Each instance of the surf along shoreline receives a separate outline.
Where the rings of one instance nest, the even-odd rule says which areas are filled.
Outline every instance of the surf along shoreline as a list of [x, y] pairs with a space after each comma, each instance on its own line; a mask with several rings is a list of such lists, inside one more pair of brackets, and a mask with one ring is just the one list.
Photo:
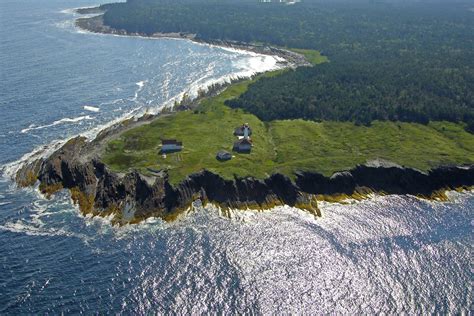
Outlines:
[[[16, 172], [15, 180], [20, 187], [39, 185], [40, 192], [50, 199], [61, 189], [69, 189], [72, 199], [83, 215], [112, 217], [112, 223], [120, 225], [140, 222], [150, 217], [159, 217], [167, 221], [174, 220], [191, 209], [195, 200], [200, 200], [202, 204], [211, 203], [221, 208], [224, 214], [231, 209], [241, 209], [268, 210], [276, 206], [287, 205], [305, 210], [317, 217], [321, 215], [317, 201], [341, 202], [350, 199], [361, 200], [373, 194], [411, 194], [437, 200], [447, 200], [445, 190], [471, 190], [474, 185], [474, 166], [441, 166], [426, 173], [381, 160], [372, 161], [349, 170], [335, 173], [330, 178], [314, 172], [298, 172], [294, 181], [279, 173], [269, 175], [265, 180], [248, 177], [229, 180], [206, 170], [191, 174], [177, 185], [171, 183], [165, 170], [144, 175], [135, 170], [125, 173], [112, 172], [99, 158], [106, 144], [128, 130], [150, 123], [156, 119], [173, 114], [166, 110], [159, 114], [146, 114], [141, 117], [127, 119], [102, 130], [92, 141], [80, 136], [70, 139], [67, 143], [47, 157], [40, 158], [25, 164]], [[75, 20], [77, 26], [90, 32], [126, 36], [136, 36], [154, 38], [176, 38], [204, 44], [268, 55], [277, 56], [286, 60], [285, 67], [309, 66], [307, 60], [300, 54], [277, 48], [230, 42], [205, 42], [197, 40], [191, 34], [155, 34], [151, 36], [114, 30], [103, 25], [100, 15]], [[218, 95], [230, 85], [243, 79], [237, 79], [225, 84], [215, 85], [189, 103], [176, 105], [174, 111], [190, 110], [196, 107], [202, 99]], [[98, 14], [98, 8], [76, 9], [80, 14]]]
[[124, 36], [139, 37], [155, 39], [165, 38], [174, 39], [189, 40], [201, 44], [252, 53], [271, 56], [280, 58], [282, 63], [291, 68], [306, 66], [313, 66], [302, 54], [285, 49], [267, 45], [258, 45], [234, 41], [223, 41], [219, 40], [207, 41], [197, 38], [196, 34], [186, 33], [155, 33], [150, 35], [143, 33], [134, 33], [123, 30], [114, 29], [108, 26], [103, 23], [103, 15], [107, 10], [99, 7], [92, 7], [90, 8], [81, 8], [75, 9], [75, 12], [82, 15], [89, 15], [94, 14], [94, 16], [88, 17], [77, 18], [75, 22], [76, 27], [88, 32], [102, 34], [107, 34], [119, 36]]

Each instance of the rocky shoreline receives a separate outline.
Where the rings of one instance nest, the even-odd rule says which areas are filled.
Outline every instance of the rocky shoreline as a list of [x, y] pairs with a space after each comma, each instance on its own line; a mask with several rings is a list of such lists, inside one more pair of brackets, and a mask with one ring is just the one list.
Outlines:
[[371, 193], [390, 194], [411, 194], [426, 198], [445, 199], [445, 190], [460, 189], [470, 189], [474, 184], [474, 166], [461, 166], [440, 167], [425, 173], [409, 168], [405, 168], [383, 161], [374, 161], [328, 177], [313, 172], [299, 172], [294, 181], [281, 174], [274, 174], [265, 179], [247, 178], [224, 179], [218, 175], [205, 170], [190, 175], [176, 186], [171, 185], [165, 172], [145, 176], [134, 170], [126, 174], [114, 173], [97, 158], [86, 159], [93, 145], [83, 137], [78, 137], [71, 140], [48, 158], [35, 161], [22, 167], [17, 173], [16, 178], [17, 183], [22, 186], [30, 186], [39, 183], [39, 189], [45, 196], [50, 197], [62, 189], [68, 189], [74, 202], [79, 206], [82, 214], [97, 216], [112, 216], [112, 223], [121, 225], [139, 222], [149, 217], [159, 217], [167, 221], [175, 219], [182, 213], [188, 210], [196, 200], [217, 205], [224, 210], [233, 209], [250, 209], [263, 210], [282, 205], [288, 205], [305, 210], [316, 216], [321, 216], [317, 203], [321, 200], [334, 202], [349, 198], [361, 199]]
[[[63, 188], [70, 191], [72, 199], [79, 207], [82, 214], [96, 216], [111, 216], [113, 223], [121, 225], [139, 222], [150, 217], [159, 217], [167, 221], [175, 219], [190, 208], [195, 200], [200, 200], [203, 204], [212, 203], [224, 209], [248, 209], [265, 210], [281, 205], [293, 206], [307, 211], [316, 216], [321, 216], [317, 202], [322, 200], [336, 202], [349, 198], [360, 199], [372, 193], [387, 194], [411, 194], [426, 198], [445, 199], [444, 191], [455, 189], [471, 189], [474, 185], [474, 165], [464, 166], [442, 166], [425, 173], [414, 169], [406, 168], [381, 160], [372, 161], [347, 171], [336, 173], [329, 177], [313, 172], [298, 172], [293, 180], [281, 174], [273, 174], [265, 179], [245, 178], [224, 179], [220, 175], [204, 170], [190, 175], [176, 186], [170, 183], [166, 171], [152, 173], [145, 175], [133, 170], [125, 174], [112, 172], [100, 159], [100, 152], [105, 144], [125, 131], [141, 124], [147, 124], [156, 119], [158, 115], [146, 115], [140, 118], [126, 120], [103, 130], [92, 142], [81, 136], [72, 139], [48, 157], [35, 160], [24, 165], [17, 171], [15, 181], [21, 187], [39, 185], [39, 189], [48, 199]], [[105, 27], [97, 17], [78, 20], [78, 24], [88, 23], [89, 30], [98, 32], [125, 35]], [[254, 49], [237, 43], [214, 42], [210, 44], [249, 50]], [[219, 86], [209, 90], [205, 97], [219, 93], [224, 86]], [[278, 55], [279, 49], [266, 47], [266, 54]], [[289, 59], [291, 65], [305, 64], [300, 60]], [[98, 13], [96, 8], [88, 8], [84, 13]], [[192, 105], [180, 105], [177, 110], [188, 108]], [[176, 35], [187, 39], [197, 40], [184, 35]], [[193, 103], [199, 102], [199, 97]]]
[[[169, 38], [190, 40], [198, 43], [245, 51], [261, 54], [280, 57], [282, 59], [281, 63], [291, 68], [301, 67], [304, 66], [311, 67], [312, 65], [304, 56], [298, 53], [287, 50], [266, 45], [256, 45], [234, 41], [228, 41], [214, 40], [212, 41], [199, 39], [196, 34], [186, 33], [156, 33], [152, 34], [136, 33], [131, 33], [124, 30], [120, 30], [109, 27], [103, 23], [103, 14], [102, 14], [91, 17], [77, 19], [75, 23], [77, 27], [90, 32], [95, 33], [116, 35], [125, 36], [134, 36], [152, 38]], [[104, 13], [104, 10], [97, 10], [100, 8], [90, 8], [86, 9], [77, 9], [76, 12], [81, 14]]]

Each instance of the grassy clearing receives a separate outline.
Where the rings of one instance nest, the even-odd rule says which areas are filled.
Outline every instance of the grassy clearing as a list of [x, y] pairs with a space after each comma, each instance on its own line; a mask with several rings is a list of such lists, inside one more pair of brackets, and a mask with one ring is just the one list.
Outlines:
[[[474, 136], [466, 132], [461, 125], [445, 122], [433, 122], [426, 126], [418, 124], [391, 122], [374, 122], [371, 127], [357, 126], [348, 122], [317, 122], [298, 120], [289, 120], [264, 123], [254, 116], [238, 109], [234, 110], [224, 105], [224, 101], [242, 94], [255, 79], [238, 83], [231, 86], [218, 96], [203, 100], [197, 110], [182, 112], [159, 118], [150, 124], [127, 131], [119, 138], [109, 143], [103, 155], [104, 162], [113, 170], [123, 172], [135, 168], [146, 174], [147, 168], [158, 169], [168, 169], [171, 182], [176, 184], [191, 173], [206, 169], [219, 174], [225, 178], [253, 176], [259, 178], [264, 178], [276, 171], [293, 177], [295, 171], [302, 170], [318, 172], [328, 176], [337, 171], [350, 169], [359, 164], [375, 158], [383, 158], [404, 166], [416, 168], [425, 171], [440, 165], [474, 163]], [[235, 140], [232, 129], [245, 122], [249, 123], [253, 130], [254, 147], [251, 154], [234, 154], [232, 161], [220, 162], [215, 159], [216, 152], [223, 149], [230, 151]], [[158, 153], [162, 138], [174, 138], [183, 141], [184, 150], [178, 153], [168, 154], [166, 158], [161, 157]], [[276, 72], [263, 75], [270, 76]]]
[[380, 158], [392, 161], [398, 164], [426, 171], [440, 165], [474, 163], [474, 136], [466, 132], [461, 125], [445, 122], [433, 122], [426, 126], [417, 124], [394, 122], [374, 122], [371, 127], [357, 126], [348, 122], [325, 122], [319, 123], [299, 120], [291, 121], [276, 121], [271, 124], [270, 132], [277, 146], [276, 170], [289, 175], [298, 170], [318, 171], [328, 177], [336, 171], [346, 170], [372, 159]]
[[321, 55], [320, 51], [308, 49], [290, 49], [290, 50], [301, 54], [305, 56], [308, 61], [314, 65], [323, 64], [321, 63], [329, 62], [329, 59], [325, 56]]
[[[223, 106], [217, 107], [211, 102], [205, 102], [210, 104], [203, 105], [198, 112], [180, 112], [175, 115], [162, 118], [155, 121], [149, 125], [138, 127], [127, 132], [120, 138], [109, 143], [104, 157], [106, 163], [116, 170], [125, 170], [131, 167], [141, 169], [151, 168], [158, 169], [168, 168], [172, 182], [177, 182], [189, 174], [205, 168], [218, 173], [227, 178], [232, 178], [234, 174], [242, 176], [252, 175], [248, 170], [254, 170], [255, 177], [266, 177], [265, 171], [271, 167], [275, 154], [269, 135], [264, 124], [252, 115], [246, 114], [239, 110], [233, 110]], [[222, 149], [231, 151], [235, 138], [232, 134], [233, 128], [241, 124], [246, 121], [251, 124], [255, 134], [261, 135], [255, 142], [255, 148], [251, 155], [239, 155], [230, 161], [223, 163], [217, 161], [215, 157], [217, 152]], [[184, 148], [182, 152], [170, 154], [165, 158], [158, 155], [161, 138], [175, 138], [183, 141]], [[255, 170], [254, 164], [270, 167]]]

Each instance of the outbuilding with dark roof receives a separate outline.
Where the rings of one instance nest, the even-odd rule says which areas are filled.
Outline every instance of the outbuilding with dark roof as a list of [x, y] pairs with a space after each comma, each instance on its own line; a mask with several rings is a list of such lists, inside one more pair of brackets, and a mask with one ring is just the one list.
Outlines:
[[182, 147], [182, 142], [180, 142], [174, 139], [171, 139], [167, 140], [162, 140], [162, 146], [160, 152], [161, 153], [169, 153], [181, 151], [183, 146]]
[[234, 143], [234, 145], [233, 150], [240, 153], [249, 153], [251, 152], [252, 144], [251, 140], [247, 138], [242, 138]]
[[232, 154], [224, 150], [222, 150], [218, 152], [216, 156], [216, 159], [220, 161], [226, 161], [232, 159]]

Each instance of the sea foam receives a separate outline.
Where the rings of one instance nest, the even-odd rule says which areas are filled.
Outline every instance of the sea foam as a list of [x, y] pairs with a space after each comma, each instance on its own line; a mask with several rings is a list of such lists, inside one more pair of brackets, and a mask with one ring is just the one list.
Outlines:
[[45, 125], [37, 126], [33, 124], [31, 125], [27, 128], [21, 130], [21, 133], [27, 133], [32, 130], [38, 130], [51, 127], [62, 124], [69, 123], [76, 123], [85, 120], [90, 120], [94, 119], [90, 116], [89, 115], [85, 116], [82, 116], [74, 118], [64, 118], [53, 122], [53, 123]]
[[85, 106], [83, 107], [84, 109], [85, 110], [93, 112], [99, 112], [100, 110], [100, 108], [91, 106]]
[[[248, 78], [259, 73], [279, 69], [284, 66], [280, 63], [283, 59], [277, 56], [264, 55], [237, 49], [220, 47], [221, 49], [242, 55], [248, 56], [245, 60], [237, 61], [232, 61], [232, 65], [238, 70], [230, 74], [215, 78], [214, 67], [208, 66], [204, 75], [190, 83], [187, 88], [178, 93], [173, 95], [163, 102], [153, 106], [149, 101], [145, 107], [141, 104], [118, 117], [111, 120], [104, 124], [96, 126], [88, 130], [81, 132], [80, 135], [84, 136], [91, 140], [101, 131], [126, 119], [137, 118], [145, 114], [157, 114], [164, 109], [172, 106], [175, 101], [180, 101], [185, 93], [193, 99], [197, 97], [200, 90], [206, 91], [211, 85], [228, 83], [235, 79], [242, 78]], [[2, 166], [0, 170], [3, 175], [12, 178], [23, 165], [34, 160], [47, 157], [59, 148], [70, 139], [79, 135], [75, 135], [66, 139], [54, 141], [49, 144], [37, 147], [31, 152], [26, 154], [18, 160]], [[76, 123], [86, 120], [93, 120], [94, 118], [88, 115], [75, 118], [64, 118], [45, 125], [37, 126], [33, 124], [21, 130], [23, 134], [34, 131], [56, 126], [61, 124]], [[137, 102], [140, 94], [143, 90], [148, 80], [142, 80], [135, 83], [138, 87], [132, 98], [127, 101]], [[89, 106], [84, 106], [84, 110], [92, 112], [98, 112], [101, 108]], [[110, 104], [123, 102], [128, 99], [117, 99]], [[195, 45], [216, 46], [202, 43], [195, 43]], [[155, 40], [171, 40], [169, 39], [152, 39]], [[63, 13], [74, 13], [69, 11], [65, 11]], [[185, 39], [177, 39], [181, 40], [189, 41]]]

